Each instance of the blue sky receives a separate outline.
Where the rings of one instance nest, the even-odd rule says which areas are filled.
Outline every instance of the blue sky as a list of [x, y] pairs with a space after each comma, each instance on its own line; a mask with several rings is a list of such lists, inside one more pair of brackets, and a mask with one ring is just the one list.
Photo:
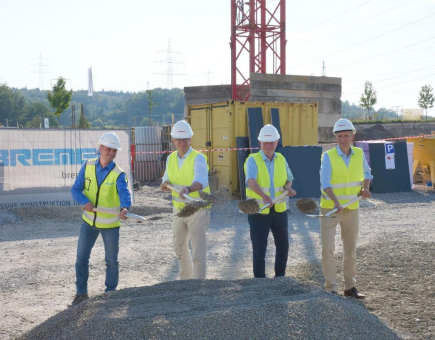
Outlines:
[[[104, 0], [71, 1], [57, 0], [0, 0], [0, 82], [13, 87], [39, 88], [39, 56], [42, 55], [44, 89], [49, 89], [55, 78], [62, 76], [68, 79], [68, 83], [74, 90], [87, 89], [87, 69], [92, 66], [94, 77], [94, 90], [119, 90], [135, 92], [157, 87], [167, 87], [167, 47], [170, 40], [173, 64], [173, 85], [177, 87], [230, 83], [230, 1], [201, 1], [185, 0], [149, 1], [127, 0], [122, 1]], [[342, 100], [358, 103], [365, 81], [371, 81], [378, 93], [377, 108], [399, 106], [406, 108], [417, 108], [417, 97], [422, 85], [429, 84], [435, 88], [435, 0], [365, 0], [293, 1], [287, 0], [287, 74], [321, 76], [323, 61], [326, 61], [326, 76], [341, 77], [343, 86]], [[277, 0], [269, 0], [268, 4], [274, 8]], [[435, 108], [428, 112], [435, 117]]]

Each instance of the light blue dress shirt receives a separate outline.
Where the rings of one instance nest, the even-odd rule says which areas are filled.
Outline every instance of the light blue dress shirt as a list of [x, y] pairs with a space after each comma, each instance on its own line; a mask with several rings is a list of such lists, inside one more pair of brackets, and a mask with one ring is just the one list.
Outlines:
[[[273, 200], [275, 197], [274, 173], [274, 161], [277, 156], [275, 152], [271, 162], [262, 150], [259, 150], [260, 154], [262, 155], [262, 159], [265, 161], [266, 167], [268, 171], [270, 182], [270, 196]], [[253, 178], [253, 179], [257, 180], [258, 172], [258, 168], [254, 158], [250, 156], [246, 164], [246, 186], [249, 179]], [[287, 177], [287, 181], [293, 181], [294, 178], [286, 160], [285, 159]]]
[[[328, 154], [324, 153], [321, 166], [320, 171], [321, 186], [323, 190], [331, 186], [330, 180], [331, 182], [332, 169], [330, 159]], [[355, 154], [351, 147], [351, 152], [348, 156], [342, 151], [338, 145], [336, 147], [338, 154], [343, 160], [347, 168], [349, 167], [351, 157]], [[374, 178], [371, 174], [371, 170], [368, 164], [364, 152], [363, 154], [363, 163], [364, 179], [368, 179], [372, 180]]]
[[[194, 165], [194, 178], [193, 182], [197, 182], [201, 184], [203, 189], [208, 186], [208, 173], [207, 162], [204, 155], [200, 154], [195, 158]], [[180, 158], [178, 152], [170, 154], [167, 159], [165, 172], [162, 179], [162, 182], [167, 181], [169, 182], [169, 177], [167, 173], [168, 166], [170, 157], [174, 157], [175, 154], [178, 159], [178, 166], [181, 170], [182, 165], [193, 149], [190, 146], [190, 148], [183, 157]]]

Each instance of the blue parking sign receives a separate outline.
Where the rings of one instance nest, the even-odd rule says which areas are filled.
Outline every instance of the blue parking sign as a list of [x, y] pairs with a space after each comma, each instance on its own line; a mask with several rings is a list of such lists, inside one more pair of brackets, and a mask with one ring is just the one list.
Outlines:
[[385, 153], [388, 154], [393, 154], [395, 153], [394, 148], [394, 144], [392, 143], [386, 143], [385, 146]]

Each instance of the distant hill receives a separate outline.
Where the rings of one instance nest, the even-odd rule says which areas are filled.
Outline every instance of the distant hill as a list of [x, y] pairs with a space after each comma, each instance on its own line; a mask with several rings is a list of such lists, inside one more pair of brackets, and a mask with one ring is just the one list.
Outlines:
[[[83, 103], [85, 116], [92, 127], [123, 128], [135, 126], [149, 126], [149, 112], [148, 97], [146, 92], [137, 93], [108, 91], [94, 92], [94, 96], [88, 96], [86, 91], [82, 90], [73, 92], [71, 105], [75, 105], [77, 123], [80, 116], [80, 108]], [[5, 85], [0, 85], [0, 124], [11, 126], [17, 126], [38, 128], [45, 117], [50, 119], [50, 127], [54, 128], [58, 126], [57, 118], [53, 115], [47, 100], [47, 90], [31, 89], [11, 89]], [[163, 125], [170, 124], [172, 113], [176, 121], [182, 119], [184, 115], [184, 90], [179, 88], [171, 89], [156, 88], [152, 90], [152, 101], [154, 105], [151, 110], [151, 125]], [[354, 120], [363, 120], [365, 111], [349, 101], [343, 101], [342, 106], [342, 116]], [[370, 114], [374, 120], [397, 119], [396, 112], [382, 108]], [[65, 127], [71, 126], [71, 108], [62, 113], [60, 120], [60, 126]]]
[[[83, 103], [85, 116], [91, 124], [91, 126], [104, 127], [116, 127], [118, 128], [136, 126], [147, 126], [149, 118], [149, 109], [147, 95], [145, 92], [134, 93], [109, 91], [95, 92], [93, 96], [88, 96], [86, 91], [74, 91], [73, 93], [71, 105], [75, 105], [76, 115], [77, 121], [80, 114], [80, 107]], [[151, 121], [153, 125], [157, 124], [161, 125], [170, 123], [172, 113], [176, 121], [180, 119], [184, 116], [184, 93], [182, 89], [165, 89], [157, 88], [152, 91], [152, 100], [155, 104], [151, 110]], [[46, 90], [42, 91], [38, 89], [27, 89], [13, 89], [30, 104], [38, 102], [43, 103], [48, 107], [47, 94]], [[64, 112], [61, 116], [60, 121], [61, 126], [71, 126], [71, 109]]]

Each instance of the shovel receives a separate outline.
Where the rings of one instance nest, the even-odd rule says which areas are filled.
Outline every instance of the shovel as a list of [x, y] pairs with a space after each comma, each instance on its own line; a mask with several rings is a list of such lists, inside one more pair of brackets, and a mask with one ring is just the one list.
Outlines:
[[251, 200], [243, 201], [239, 202], [239, 211], [246, 214], [253, 214], [260, 213], [265, 209], [267, 209], [273, 202], [273, 204], [284, 197], [288, 194], [288, 190], [285, 190], [278, 196], [273, 199], [272, 202], [265, 205], [260, 209], [258, 204], [255, 200]]
[[[210, 205], [210, 202], [200, 199], [195, 199], [185, 194], [182, 196], [185, 197], [192, 202], [187, 204], [178, 212], [177, 216], [182, 217], [188, 217], [194, 214], [194, 213], [207, 206]], [[180, 190], [170, 185], [167, 185], [167, 188], [178, 193], [181, 198]]]
[[[142, 216], [136, 214], [130, 213], [126, 213], [125, 215], [126, 217], [135, 219], [139, 221], [153, 221], [162, 219], [164, 217], [158, 216], [154, 216], [146, 218]], [[93, 208], [93, 211], [96, 212], [101, 212], [113, 215], [118, 215], [118, 213], [99, 208]]]
[[[176, 188], [168, 184], [167, 183], [166, 187], [173, 191], [177, 193], [181, 196], [180, 194], [181, 190], [179, 190]], [[195, 200], [189, 196], [185, 194], [182, 196], [184, 197], [191, 201], [192, 202], [196, 201]]]
[[272, 203], [268, 203], [261, 208], [258, 212], [259, 213], [260, 213], [264, 210], [267, 209], [270, 205], [275, 203], [283, 198], [287, 195], [289, 191], [288, 190], [284, 190], [279, 196], [275, 197], [272, 201]]
[[[307, 217], [322, 218], [334, 218], [337, 216], [330, 216], [333, 214], [339, 209], [335, 208], [334, 209], [330, 211], [324, 215], [320, 214], [318, 215], [310, 214], [306, 214]], [[362, 199], [362, 196], [359, 196], [342, 205], [343, 208], [345, 208], [350, 205]]]

